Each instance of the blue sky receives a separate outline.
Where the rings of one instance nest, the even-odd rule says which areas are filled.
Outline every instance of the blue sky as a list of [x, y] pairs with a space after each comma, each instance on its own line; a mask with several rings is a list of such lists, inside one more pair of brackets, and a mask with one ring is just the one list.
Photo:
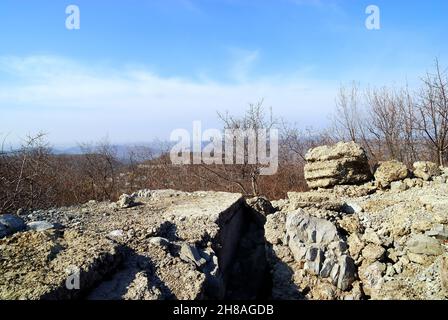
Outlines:
[[[355, 80], [364, 85], [398, 85], [408, 81], [412, 87], [438, 56], [443, 65], [448, 66], [447, 42], [443, 41], [448, 27], [448, 1], [356, 0], [131, 0], [124, 1], [82, 0], [65, 1], [55, 0], [1, 0], [0, 7], [0, 135], [6, 135], [13, 142], [27, 134], [42, 130], [48, 133], [49, 140], [57, 145], [71, 145], [81, 141], [94, 141], [106, 136], [118, 143], [168, 138], [171, 131], [177, 128], [190, 129], [193, 120], [201, 120], [204, 127], [220, 127], [216, 115], [217, 110], [241, 113], [248, 103], [264, 98], [267, 106], [272, 106], [274, 113], [302, 126], [326, 126], [339, 85]], [[81, 13], [81, 29], [69, 31], [65, 27], [65, 8], [71, 4], [79, 5]], [[381, 11], [381, 30], [367, 30], [365, 8], [371, 4], [377, 5]]]

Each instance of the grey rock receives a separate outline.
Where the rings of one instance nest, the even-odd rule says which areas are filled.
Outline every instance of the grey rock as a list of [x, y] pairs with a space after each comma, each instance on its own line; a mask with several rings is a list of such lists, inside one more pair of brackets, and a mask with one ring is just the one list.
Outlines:
[[297, 236], [295, 236], [289, 240], [289, 247], [293, 255], [295, 260], [298, 262], [305, 259], [305, 256], [307, 252], [307, 248], [305, 244], [299, 240]]
[[438, 240], [425, 235], [418, 234], [414, 235], [408, 240], [406, 244], [410, 253], [427, 255], [431, 256], [435, 256], [443, 254], [443, 248]]
[[156, 245], [156, 246], [165, 247], [169, 247], [170, 243], [171, 242], [167, 239], [162, 237], [152, 237], [149, 241], [151, 242], [149, 243]]
[[117, 203], [117, 207], [125, 209], [126, 208], [129, 208], [135, 205], [135, 198], [129, 195], [125, 194], [124, 194], [122, 195], [121, 195]]
[[343, 241], [336, 241], [329, 244], [328, 249], [332, 250], [336, 255], [341, 256], [347, 251], [348, 247], [347, 243]]
[[320, 277], [325, 278], [331, 277], [330, 276], [330, 274], [335, 264], [335, 262], [333, 258], [326, 258], [324, 262], [321, 269], [320, 273]]
[[363, 208], [358, 204], [353, 202], [347, 202], [343, 204], [342, 208], [342, 212], [343, 212], [347, 214], [355, 214], [363, 212]]
[[331, 279], [333, 284], [336, 285], [338, 284], [340, 269], [340, 268], [339, 264], [335, 263], [330, 273], [330, 277]]
[[288, 214], [286, 225], [287, 234], [292, 238], [296, 236], [301, 242], [308, 243], [314, 243], [325, 246], [335, 241], [339, 241], [339, 236], [335, 225], [326, 220], [313, 217], [305, 214], [304, 211], [296, 211], [298, 212]]
[[27, 224], [27, 228], [30, 230], [38, 232], [46, 231], [47, 230], [54, 229], [55, 227], [55, 225], [46, 221], [38, 221], [34, 222], [31, 222]]
[[362, 266], [359, 271], [359, 275], [361, 280], [363, 284], [364, 290], [367, 294], [371, 294], [371, 291], [377, 289], [381, 288], [381, 287], [384, 282], [383, 276], [387, 270], [386, 264], [378, 262], [374, 262], [373, 264], [367, 264]]
[[16, 215], [6, 214], [0, 216], [0, 238], [3, 238], [11, 235], [17, 232], [22, 231], [26, 229], [26, 225], [23, 219], [22, 219]]
[[439, 240], [448, 240], [448, 227], [444, 226], [446, 225], [439, 225], [433, 226], [433, 228], [425, 233], [428, 236], [433, 237]]
[[124, 236], [124, 231], [122, 230], [114, 230], [112, 231], [107, 235], [111, 238], [123, 238]]
[[306, 259], [305, 266], [304, 264], [304, 269], [316, 275], [319, 275], [323, 263], [325, 259], [324, 253], [319, 247], [315, 246], [310, 246], [307, 251], [305, 259]]
[[186, 243], [182, 243], [180, 251], [179, 256], [183, 261], [188, 262], [193, 262], [197, 267], [201, 267], [205, 265], [207, 262], [199, 253], [196, 247], [188, 244]]
[[356, 267], [355, 266], [353, 259], [348, 256], [342, 256], [338, 262], [340, 266], [338, 279], [337, 286], [340, 290], [345, 291], [349, 289], [351, 285], [355, 280]]

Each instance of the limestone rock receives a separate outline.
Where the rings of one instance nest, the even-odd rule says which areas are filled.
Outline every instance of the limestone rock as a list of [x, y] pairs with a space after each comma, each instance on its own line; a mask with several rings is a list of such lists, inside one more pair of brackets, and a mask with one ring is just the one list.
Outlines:
[[339, 240], [337, 229], [332, 223], [326, 220], [312, 217], [308, 215], [303, 211], [299, 211], [289, 214], [287, 218], [286, 225], [287, 235], [291, 238], [297, 237], [301, 242], [308, 243], [314, 243], [326, 246], [330, 244], [331, 242]]
[[404, 181], [395, 181], [391, 183], [391, 191], [400, 192], [402, 192], [408, 190], [409, 187], [408, 186]]
[[339, 199], [339, 200], [332, 194], [326, 192], [316, 191], [312, 191], [308, 192], [288, 192], [289, 206], [288, 208], [292, 211], [303, 208], [314, 208], [319, 209], [339, 212], [343, 210], [345, 203]]
[[311, 189], [322, 188], [328, 188], [339, 185], [361, 184], [371, 179], [371, 174], [370, 169], [365, 151], [360, 146], [353, 142], [345, 143], [341, 142], [333, 146], [326, 146], [318, 147], [309, 151], [306, 155], [305, 178], [308, 184]]
[[201, 267], [205, 265], [206, 261], [199, 253], [196, 247], [188, 244], [186, 243], [182, 243], [179, 256], [183, 261], [188, 262], [193, 262], [197, 267]]
[[346, 291], [354, 281], [355, 279], [355, 274], [356, 270], [353, 259], [345, 255], [346, 256], [342, 256], [339, 260], [339, 276], [337, 282], [337, 287], [341, 290]]
[[344, 291], [349, 289], [351, 285], [355, 280], [356, 267], [352, 258], [347, 255], [348, 245], [341, 238], [338, 233], [336, 226], [329, 221], [307, 215], [303, 210], [287, 214], [286, 223], [286, 235], [288, 240], [289, 247], [296, 261], [304, 263], [302, 269], [312, 275], [323, 278], [330, 278], [332, 283], [340, 290]]
[[373, 244], [368, 244], [362, 251], [362, 256], [369, 262], [374, 262], [380, 260], [384, 257], [386, 251], [383, 247]]
[[363, 230], [363, 228], [360, 221], [358, 216], [356, 215], [352, 215], [350, 216], [345, 216], [340, 220], [339, 221], [339, 226], [350, 234], [357, 233], [361, 233]]
[[399, 181], [403, 180], [407, 178], [409, 173], [407, 167], [402, 163], [395, 160], [390, 161], [380, 162], [374, 174], [376, 182], [378, 183], [380, 187], [385, 188], [389, 187], [393, 181]]
[[268, 216], [265, 226], [265, 237], [267, 242], [274, 245], [283, 244], [286, 234], [286, 213], [282, 212], [278, 212]]
[[382, 242], [377, 232], [376, 232], [371, 228], [367, 228], [365, 231], [364, 236], [363, 234], [362, 239], [363, 241], [378, 245], [382, 245]]
[[364, 242], [362, 241], [357, 233], [352, 233], [348, 238], [347, 243], [348, 241], [349, 251], [350, 255], [355, 259], [358, 259], [359, 255], [360, 255], [362, 250], [365, 246]]
[[387, 268], [385, 264], [378, 262], [371, 263], [373, 264], [366, 263], [362, 265], [359, 269], [359, 276], [362, 282], [364, 291], [368, 295], [372, 295], [372, 291], [379, 290], [384, 282], [383, 276], [385, 273]]
[[129, 195], [125, 194], [121, 195], [117, 203], [118, 207], [121, 208], [129, 208], [135, 205], [135, 198]]
[[124, 231], [122, 230], [115, 230], [111, 231], [108, 235], [109, 237], [113, 239], [122, 238], [124, 237]]
[[421, 234], [413, 235], [412, 236], [406, 243], [408, 249], [410, 253], [431, 256], [435, 256], [443, 254], [443, 248], [438, 240]]
[[428, 236], [433, 237], [439, 240], [448, 240], [448, 227], [444, 225], [440, 224], [432, 227], [431, 230], [430, 230], [425, 233]]
[[55, 225], [51, 223], [44, 221], [38, 221], [34, 222], [31, 222], [27, 224], [27, 228], [30, 230], [36, 231], [39, 232], [49, 230], [55, 228]]
[[437, 164], [432, 162], [426, 162], [420, 161], [422, 162], [415, 162], [413, 165], [414, 170], [413, 172], [416, 177], [419, 178], [423, 179], [424, 181], [428, 181], [432, 179], [434, 177], [441, 175], [442, 172]]

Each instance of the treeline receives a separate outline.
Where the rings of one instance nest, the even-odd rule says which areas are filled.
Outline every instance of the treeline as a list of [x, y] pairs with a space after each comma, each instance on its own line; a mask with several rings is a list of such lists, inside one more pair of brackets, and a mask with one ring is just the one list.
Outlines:
[[411, 90], [406, 86], [401, 88], [393, 87], [369, 88], [363, 89], [356, 83], [341, 88], [337, 97], [331, 126], [323, 130], [302, 130], [296, 126], [274, 116], [271, 109], [266, 109], [261, 102], [251, 105], [243, 116], [234, 116], [224, 112], [218, 114], [224, 129], [263, 129], [276, 128], [280, 129], [279, 154], [279, 167], [277, 173], [271, 176], [260, 176], [260, 166], [251, 164], [233, 165], [172, 165], [169, 155], [170, 146], [161, 144], [157, 151], [144, 147], [129, 148], [126, 159], [119, 158], [116, 148], [106, 141], [95, 144], [81, 144], [82, 155], [55, 155], [42, 134], [27, 138], [19, 150], [0, 150], [0, 212], [10, 212], [21, 208], [30, 209], [54, 207], [84, 203], [90, 200], [115, 200], [123, 193], [131, 193], [140, 189], [174, 189], [187, 191], [208, 190], [238, 192], [248, 196], [263, 195], [271, 199], [285, 198], [287, 191], [303, 191], [307, 189], [303, 171], [305, 155], [310, 148], [340, 141], [354, 141], [361, 144], [368, 153], [373, 167], [378, 161], [397, 159], [411, 166], [415, 161], [426, 160], [445, 165], [448, 161], [448, 78], [436, 59], [434, 69], [422, 78], [419, 88]]

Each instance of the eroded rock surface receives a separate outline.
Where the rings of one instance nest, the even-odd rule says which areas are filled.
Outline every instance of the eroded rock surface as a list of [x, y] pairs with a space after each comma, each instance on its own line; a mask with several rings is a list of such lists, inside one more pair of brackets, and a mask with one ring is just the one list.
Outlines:
[[322, 188], [329, 188], [338, 185], [342, 185], [359, 184], [367, 181], [371, 179], [371, 174], [370, 169], [365, 151], [358, 145], [354, 142], [346, 143], [341, 142], [333, 146], [326, 146], [318, 147], [309, 151], [306, 155], [305, 176], [308, 185], [311, 189]]
[[341, 186], [331, 189], [324, 189], [299, 194], [291, 193], [278, 212], [268, 217], [265, 229], [269, 259], [273, 280], [272, 297], [278, 299], [447, 299], [447, 241], [448, 213], [446, 209], [448, 198], [448, 184], [439, 179], [428, 181], [421, 179], [408, 179], [409, 186], [404, 190], [378, 188], [372, 192], [371, 186], [366, 193], [366, 185], [356, 186]]
[[[0, 241], [0, 299], [66, 299], [77, 298], [100, 299], [196, 299], [233, 297], [232, 289], [245, 298], [256, 298], [260, 288], [256, 286], [249, 289], [244, 288], [250, 283], [263, 284], [266, 271], [264, 245], [264, 231], [254, 219], [254, 212], [246, 204], [241, 195], [215, 192], [186, 193], [169, 190], [157, 191], [142, 191], [134, 195], [121, 197], [118, 203], [100, 203], [93, 201], [81, 206], [34, 212], [27, 217], [29, 229], [19, 232]], [[68, 290], [66, 283], [72, 269], [79, 270], [80, 289]], [[235, 264], [239, 264], [239, 271], [247, 276], [238, 280], [239, 291], [229, 279], [236, 276]], [[49, 228], [55, 223], [65, 225], [62, 229]], [[7, 215], [1, 221], [11, 221]], [[246, 255], [253, 251], [253, 255]]]

